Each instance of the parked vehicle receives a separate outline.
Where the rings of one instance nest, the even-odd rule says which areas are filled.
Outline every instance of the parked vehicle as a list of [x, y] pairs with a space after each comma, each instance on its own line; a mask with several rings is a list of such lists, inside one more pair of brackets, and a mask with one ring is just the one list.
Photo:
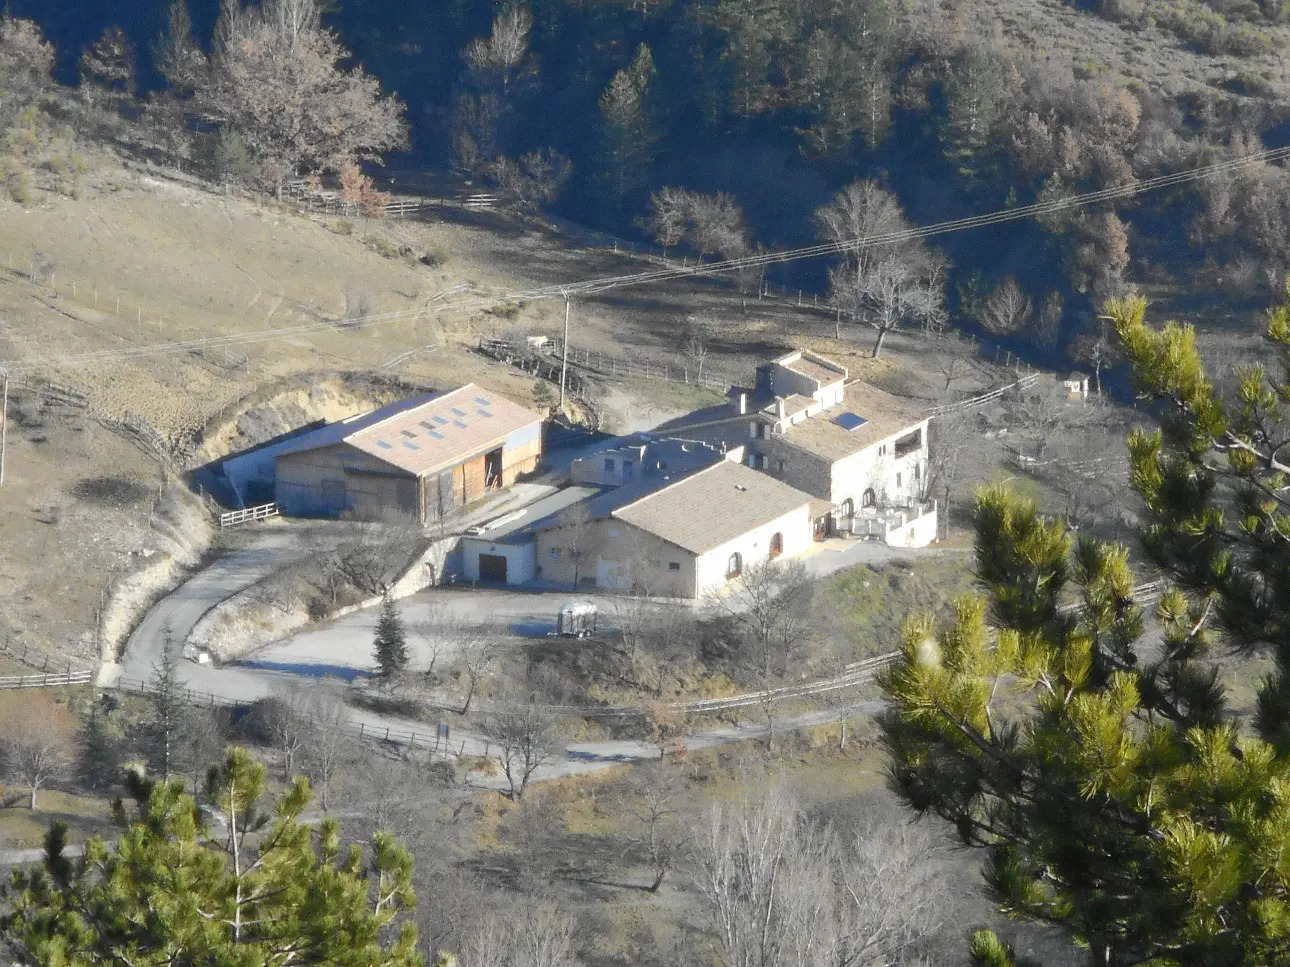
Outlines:
[[576, 602], [563, 605], [557, 616], [556, 635], [567, 637], [585, 638], [595, 634], [597, 629], [598, 610], [594, 604], [587, 602]]

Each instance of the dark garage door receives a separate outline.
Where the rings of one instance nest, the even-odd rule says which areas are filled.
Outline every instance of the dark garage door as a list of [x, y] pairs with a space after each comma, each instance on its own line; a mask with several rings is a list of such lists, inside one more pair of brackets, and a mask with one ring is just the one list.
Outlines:
[[479, 570], [480, 580], [484, 582], [504, 584], [507, 580], [507, 570], [508, 560], [505, 556], [480, 553], [479, 558]]

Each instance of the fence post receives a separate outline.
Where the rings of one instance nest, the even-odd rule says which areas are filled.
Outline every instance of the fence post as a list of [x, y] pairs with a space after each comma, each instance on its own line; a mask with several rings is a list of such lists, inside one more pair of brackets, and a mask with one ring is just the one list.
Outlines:
[[360, 722], [360, 737], [361, 739], [364, 735], [364, 723]]

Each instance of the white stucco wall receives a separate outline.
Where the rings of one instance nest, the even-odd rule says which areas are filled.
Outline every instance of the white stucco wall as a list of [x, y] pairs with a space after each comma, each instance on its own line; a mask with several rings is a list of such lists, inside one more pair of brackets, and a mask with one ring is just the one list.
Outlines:
[[532, 541], [517, 544], [491, 543], [486, 540], [465, 537], [462, 542], [462, 561], [465, 580], [473, 582], [480, 579], [479, 558], [481, 554], [501, 556], [507, 558], [507, 585], [521, 585], [533, 580], [535, 573], [535, 563], [534, 546]]
[[731, 555], [737, 552], [742, 555], [742, 565], [745, 570], [769, 559], [770, 538], [777, 532], [783, 534], [783, 552], [780, 559], [786, 560], [802, 553], [812, 545], [812, 527], [807, 504], [748, 532], [733, 540], [698, 557], [695, 562], [695, 581], [698, 594], [727, 584], [727, 569]]
[[888, 529], [885, 542], [888, 546], [903, 548], [919, 548], [927, 546], [936, 539], [937, 531], [938, 512], [934, 502], [930, 511], [913, 520], [906, 520], [901, 526]]
[[879, 503], [900, 504], [910, 502], [918, 497], [920, 478], [926, 474], [928, 451], [927, 422], [919, 425], [922, 436], [922, 445], [901, 457], [895, 457], [895, 443], [909, 434], [914, 428], [908, 428], [851, 456], [835, 462], [832, 467], [830, 500], [836, 507], [848, 499], [852, 499], [857, 510], [862, 506], [862, 498], [865, 490], [873, 488]]

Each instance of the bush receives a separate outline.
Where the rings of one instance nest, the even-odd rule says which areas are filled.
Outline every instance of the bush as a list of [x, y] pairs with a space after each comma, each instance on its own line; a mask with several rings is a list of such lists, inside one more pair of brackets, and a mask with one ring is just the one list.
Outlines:
[[242, 137], [237, 131], [225, 129], [220, 132], [214, 148], [213, 165], [216, 177], [221, 180], [244, 182], [251, 180], [253, 165], [249, 152]]

